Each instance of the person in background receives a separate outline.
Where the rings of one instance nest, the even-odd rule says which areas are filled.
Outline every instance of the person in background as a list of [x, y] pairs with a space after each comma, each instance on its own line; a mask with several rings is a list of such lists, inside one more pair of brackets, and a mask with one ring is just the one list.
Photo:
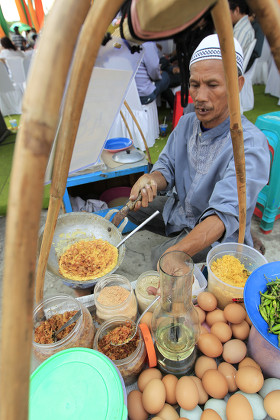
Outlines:
[[252, 26], [254, 30], [255, 34], [256, 43], [246, 69], [245, 70], [244, 68], [245, 72], [249, 70], [254, 62], [257, 57], [258, 59], [261, 55], [264, 41], [264, 34], [259, 23], [258, 22], [254, 14], [250, 14], [249, 18]]
[[244, 58], [247, 53], [249, 48], [255, 37], [255, 33], [250, 21], [249, 16], [250, 10], [245, 0], [229, 0], [229, 4], [233, 26], [233, 32], [234, 36], [238, 41], [242, 48]]
[[141, 45], [144, 51], [143, 57], [136, 73], [135, 80], [141, 103], [144, 105], [153, 102], [157, 97], [159, 95], [168, 102], [171, 109], [174, 107], [174, 95], [169, 87], [170, 81], [169, 74], [165, 71], [161, 71], [156, 43], [154, 42], [146, 42]]
[[24, 52], [16, 48], [16, 47], [11, 40], [7, 37], [3, 37], [0, 41], [0, 58], [6, 59], [19, 57], [24, 58], [25, 56]]
[[35, 42], [36, 44], [37, 34], [35, 28], [31, 28], [29, 32], [28, 33], [27, 37], [28, 45], [32, 48], [34, 48]]
[[23, 49], [24, 47], [24, 41], [26, 41], [24, 37], [19, 33], [19, 27], [17, 26], [14, 27], [14, 32], [11, 36], [11, 39], [15, 46], [19, 49]]
[[[239, 208], [236, 176], [231, 137], [226, 85], [218, 36], [214, 34], [203, 39], [193, 54], [190, 63], [189, 91], [196, 111], [183, 115], [170, 136], [151, 172], [140, 177], [131, 189], [130, 200], [135, 200], [141, 191], [142, 199], [136, 203], [135, 210], [128, 214], [129, 220], [138, 225], [156, 210], [162, 212], [144, 227], [167, 238], [166, 241], [152, 251], [152, 261], [155, 269], [160, 256], [169, 251], [183, 251], [189, 254], [195, 262], [206, 261], [206, 256], [212, 246], [220, 242], [237, 242], [239, 227]], [[242, 121], [246, 167], [246, 181], [247, 203], [245, 245], [254, 246], [250, 230], [252, 216], [259, 192], [268, 181], [270, 162], [267, 140], [265, 135], [242, 115]], [[238, 72], [238, 85], [240, 91], [244, 83], [242, 50], [238, 41], [234, 39]], [[158, 191], [166, 195], [157, 195]]]

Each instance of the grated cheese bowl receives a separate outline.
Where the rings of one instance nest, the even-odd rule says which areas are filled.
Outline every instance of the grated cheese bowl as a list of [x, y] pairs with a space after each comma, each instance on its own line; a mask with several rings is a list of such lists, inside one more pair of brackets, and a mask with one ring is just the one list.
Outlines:
[[222, 309], [229, 303], [236, 300], [241, 300], [243, 303], [243, 294], [244, 286], [242, 287], [233, 286], [224, 282], [213, 273], [211, 269], [212, 263], [225, 255], [231, 255], [238, 259], [250, 273], [260, 266], [267, 263], [266, 258], [259, 252], [253, 248], [244, 244], [232, 243], [222, 243], [224, 244], [219, 244], [212, 248], [207, 255], [208, 285], [208, 291], [212, 292], [216, 297], [218, 301], [218, 307]]

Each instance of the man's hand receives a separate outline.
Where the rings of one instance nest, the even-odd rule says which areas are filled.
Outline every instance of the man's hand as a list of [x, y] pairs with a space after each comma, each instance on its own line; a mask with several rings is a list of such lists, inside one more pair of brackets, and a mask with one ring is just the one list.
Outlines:
[[142, 207], [148, 207], [149, 203], [153, 201], [157, 194], [157, 192], [165, 188], [167, 184], [163, 176], [160, 172], [156, 171], [151, 174], [145, 174], [139, 178], [132, 188], [130, 196], [130, 201], [135, 201], [141, 191], [142, 200], [138, 201], [134, 207], [134, 211], [138, 210]]

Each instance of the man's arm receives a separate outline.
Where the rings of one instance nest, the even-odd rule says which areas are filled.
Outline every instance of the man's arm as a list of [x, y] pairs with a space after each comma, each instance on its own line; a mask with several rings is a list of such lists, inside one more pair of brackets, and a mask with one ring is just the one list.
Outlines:
[[222, 237], [225, 231], [225, 226], [221, 219], [216, 215], [211, 215], [204, 219], [202, 222], [195, 226], [193, 230], [179, 242], [173, 246], [167, 249], [166, 252], [175, 251], [183, 251], [187, 253], [192, 256], [199, 252], [208, 247], [213, 243], [218, 240]]

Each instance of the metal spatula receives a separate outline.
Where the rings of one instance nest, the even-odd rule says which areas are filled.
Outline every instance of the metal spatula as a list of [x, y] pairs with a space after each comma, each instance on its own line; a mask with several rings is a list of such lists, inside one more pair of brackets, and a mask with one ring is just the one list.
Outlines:
[[55, 344], [56, 341], [57, 343], [57, 338], [58, 334], [62, 331], [67, 327], [79, 319], [79, 318], [82, 314], [82, 312], [80, 309], [76, 314], [65, 323], [59, 330], [55, 331], [54, 330], [52, 334], [52, 338]]

